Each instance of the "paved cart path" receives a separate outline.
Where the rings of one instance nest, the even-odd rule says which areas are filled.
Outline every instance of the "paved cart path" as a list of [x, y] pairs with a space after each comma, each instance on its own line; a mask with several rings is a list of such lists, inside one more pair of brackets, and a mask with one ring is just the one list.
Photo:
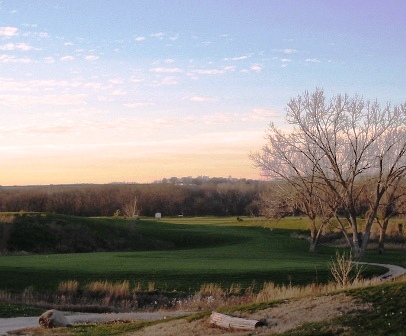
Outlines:
[[[100, 322], [116, 320], [156, 320], [168, 317], [175, 317], [190, 314], [190, 312], [156, 312], [112, 313], [103, 314], [83, 313], [65, 313], [65, 315], [70, 324], [74, 324], [90, 322]], [[0, 335], [2, 336], [7, 335], [8, 331], [16, 330], [39, 326], [38, 321], [38, 317], [32, 317], [0, 318]]]

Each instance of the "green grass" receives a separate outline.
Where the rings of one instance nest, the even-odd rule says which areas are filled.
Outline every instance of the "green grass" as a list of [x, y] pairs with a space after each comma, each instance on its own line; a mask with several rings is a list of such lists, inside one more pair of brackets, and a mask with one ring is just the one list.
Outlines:
[[[37, 216], [31, 218], [37, 226], [48, 217], [44, 225], [59, 223], [70, 228], [76, 228], [74, 232], [79, 235], [77, 228], [82, 228], [84, 232], [96, 232], [95, 236], [105, 244], [110, 238], [112, 246], [119, 245], [118, 239], [125, 239], [125, 246], [132, 239], [133, 252], [114, 252], [20, 255], [0, 256], [0, 289], [19, 291], [31, 286], [36, 290], [55, 290], [60, 282], [68, 280], [77, 280], [82, 285], [91, 281], [118, 281], [129, 280], [131, 284], [154, 282], [157, 289], [164, 291], [175, 291], [192, 292], [198, 290], [203, 283], [218, 283], [227, 288], [234, 282], [246, 287], [256, 284], [260, 287], [266, 280], [278, 283], [307, 284], [313, 282], [326, 282], [330, 278], [328, 265], [334, 252], [332, 248], [322, 247], [319, 254], [308, 254], [308, 241], [290, 238], [293, 227], [296, 231], [304, 228], [307, 221], [300, 219], [291, 219], [277, 223], [258, 219], [245, 219], [241, 223], [234, 218], [170, 218], [159, 221], [155, 220], [127, 221], [122, 219], [90, 218], [81, 218], [55, 215]], [[24, 237], [27, 244], [34, 244], [30, 237]], [[41, 237], [33, 236], [40, 241]], [[394, 258], [399, 253], [393, 253]]]
[[0, 318], [20, 317], [33, 316], [40, 316], [44, 311], [44, 309], [40, 308], [36, 308], [28, 306], [3, 303], [0, 302]]

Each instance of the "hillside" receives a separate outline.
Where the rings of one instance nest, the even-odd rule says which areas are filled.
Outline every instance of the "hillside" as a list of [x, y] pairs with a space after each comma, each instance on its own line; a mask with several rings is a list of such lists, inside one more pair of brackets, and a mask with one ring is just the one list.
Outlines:
[[30, 253], [72, 253], [95, 252], [168, 250], [205, 246], [207, 247], [226, 243], [232, 240], [225, 235], [218, 232], [214, 235], [206, 230], [200, 230], [195, 225], [191, 231], [182, 226], [182, 230], [175, 230], [176, 226], [169, 227], [158, 221], [128, 220], [116, 218], [91, 218], [39, 213], [28, 213], [15, 215], [2, 216], [3, 223], [0, 218], [0, 227], [2, 235], [0, 250], [14, 253], [24, 251]]

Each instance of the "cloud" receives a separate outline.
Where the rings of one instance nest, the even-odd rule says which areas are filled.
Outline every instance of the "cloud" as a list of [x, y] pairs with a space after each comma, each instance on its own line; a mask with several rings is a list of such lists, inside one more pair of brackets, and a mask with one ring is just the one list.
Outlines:
[[194, 102], [216, 102], [217, 100], [216, 98], [212, 97], [195, 96], [193, 97], [191, 97], [190, 100]]
[[85, 56], [85, 59], [89, 61], [94, 61], [99, 59], [100, 57], [96, 55], [89, 55]]
[[178, 73], [183, 72], [183, 70], [179, 68], [175, 67], [169, 68], [157, 67], [159, 68], [154, 68], [150, 69], [151, 72], [162, 73]]
[[123, 84], [124, 82], [125, 81], [121, 78], [112, 78], [114, 79], [110, 79], [109, 82], [113, 84]]
[[212, 125], [227, 124], [231, 123], [235, 117], [233, 114], [229, 113], [218, 113], [214, 115], [208, 115], [204, 117], [203, 118], [204, 123], [208, 125]]
[[24, 108], [36, 105], [56, 105], [60, 106], [69, 105], [74, 105], [81, 104], [85, 102], [86, 94], [74, 94], [52, 95], [29, 95], [9, 94], [0, 95], [0, 105], [12, 106], [17, 107], [22, 107]]
[[0, 46], [0, 50], [9, 51], [16, 51], [14, 50], [26, 51], [34, 49], [33, 47], [25, 43], [8, 43], [4, 45], [2, 45]]
[[117, 96], [122, 96], [127, 94], [127, 92], [125, 91], [120, 89], [115, 89], [117, 90], [113, 90], [111, 93], [112, 95]]
[[160, 85], [177, 85], [179, 83], [178, 78], [177, 78], [173, 76], [166, 76], [157, 84]]
[[55, 62], [54, 58], [52, 57], [45, 57], [44, 59], [45, 63], [46, 63], [50, 64]]
[[149, 106], [153, 106], [156, 104], [152, 102], [134, 102], [132, 103], [128, 103], [122, 104], [126, 107], [133, 108], [145, 107]]
[[318, 63], [322, 62], [321, 61], [321, 60], [314, 58], [310, 58], [312, 59], [306, 59], [305, 62]]
[[0, 27], [0, 36], [9, 37], [16, 36], [18, 31], [18, 28], [14, 27]]
[[159, 39], [163, 39], [166, 34], [163, 32], [159, 32], [157, 33], [152, 34], [149, 36]]
[[243, 121], [250, 120], [268, 120], [278, 115], [277, 114], [274, 110], [263, 108], [255, 108], [252, 112], [247, 115], [247, 117], [243, 117], [242, 119]]
[[244, 60], [249, 58], [249, 56], [248, 56], [244, 55], [246, 56], [242, 56], [231, 58], [224, 58], [225, 61], [233, 61]]
[[262, 66], [258, 65], [259, 64], [255, 64], [253, 65], [249, 68], [253, 71], [258, 73], [258, 72], [262, 71]]
[[70, 61], [74, 60], [74, 57], [72, 56], [64, 56], [59, 59], [62, 61]]
[[4, 55], [0, 55], [0, 63], [31, 63], [32, 61], [32, 59], [28, 58], [18, 58], [14, 56]]
[[298, 50], [294, 49], [283, 49], [283, 53], [288, 54], [293, 54], [298, 52]]
[[207, 75], [217, 75], [226, 73], [231, 72], [235, 70], [235, 66], [228, 66], [226, 67], [214, 69], [200, 69], [192, 70], [191, 73]]
[[134, 39], [135, 41], [140, 42], [145, 40], [146, 38], [143, 36], [136, 36]]

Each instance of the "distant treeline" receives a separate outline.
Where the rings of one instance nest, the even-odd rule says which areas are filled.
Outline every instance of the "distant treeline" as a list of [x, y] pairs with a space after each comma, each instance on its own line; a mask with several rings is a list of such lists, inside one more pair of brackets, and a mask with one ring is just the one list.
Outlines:
[[175, 216], [181, 214], [187, 216], [203, 216], [207, 215], [224, 216], [259, 215], [258, 200], [261, 193], [265, 188], [265, 182], [253, 180], [228, 178], [188, 177], [164, 179], [150, 184], [131, 184], [125, 183], [103, 184], [56, 185], [42, 186], [20, 186], [0, 187], [0, 212], [45, 212], [81, 216], [111, 216], [115, 214], [125, 214], [125, 209], [136, 200], [140, 216], [152, 216], [157, 212], [161, 212], [163, 216]]

